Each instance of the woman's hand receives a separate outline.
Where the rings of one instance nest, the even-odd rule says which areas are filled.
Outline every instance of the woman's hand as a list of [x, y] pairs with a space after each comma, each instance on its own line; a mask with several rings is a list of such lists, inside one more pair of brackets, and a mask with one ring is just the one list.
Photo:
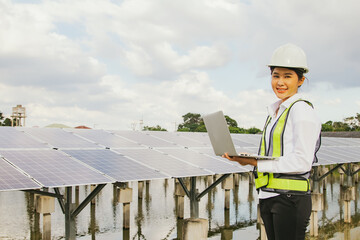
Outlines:
[[228, 160], [237, 162], [242, 165], [244, 166], [247, 165], [251, 165], [256, 167], [257, 165], [257, 160], [253, 158], [247, 158], [235, 156], [229, 156], [228, 153], [226, 153], [221, 157], [228, 159]]

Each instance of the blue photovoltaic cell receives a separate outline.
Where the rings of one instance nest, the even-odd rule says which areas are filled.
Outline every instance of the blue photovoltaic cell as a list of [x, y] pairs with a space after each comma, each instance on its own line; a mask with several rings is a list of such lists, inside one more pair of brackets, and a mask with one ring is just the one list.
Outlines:
[[151, 149], [118, 149], [114, 150], [137, 161], [141, 162], [170, 176], [175, 177], [185, 177], [198, 176], [211, 175], [211, 172], [207, 171], [195, 166], [179, 160], [170, 156]]
[[182, 148], [181, 149], [177, 148], [178, 149], [164, 149], [158, 150], [190, 163], [210, 171], [216, 174], [232, 173], [241, 172], [247, 172], [248, 170], [244, 168], [239, 164], [234, 167], [234, 165], [230, 163], [227, 159], [216, 158], [211, 156], [199, 153], [188, 149]]
[[157, 179], [170, 177], [147, 167], [141, 164], [129, 159], [124, 156], [109, 150], [102, 149], [100, 150], [62, 150], [71, 156], [81, 161], [103, 173], [113, 178], [119, 182], [136, 181]]
[[99, 146], [82, 138], [71, 133], [58, 128], [22, 128], [21, 130], [28, 134], [33, 136], [37, 138], [46, 143], [47, 143], [56, 148], [99, 148]]
[[8, 163], [2, 159], [0, 159], [0, 191], [19, 190], [33, 189], [37, 189], [41, 188], [41, 186], [37, 184], [32, 180], [28, 177], [24, 175]]
[[71, 131], [83, 137], [101, 145], [110, 148], [137, 148], [141, 147], [138, 143], [125, 139], [121, 137], [105, 131], [103, 130], [80, 129], [79, 129], [71, 129], [65, 131]]
[[31, 150], [1, 151], [2, 156], [35, 179], [40, 183], [46, 187], [59, 187], [94, 184], [110, 183], [112, 181], [101, 174], [78, 162], [72, 159], [68, 156], [60, 151], [50, 149], [48, 150]]
[[173, 147], [176, 145], [175, 144], [156, 137], [151, 135], [148, 131], [141, 131], [143, 132], [135, 131], [113, 131], [115, 134], [143, 145], [150, 147]]
[[49, 148], [49, 146], [34, 139], [22, 132], [16, 130], [16, 128], [10, 127], [0, 127], [0, 149], [19, 148]]

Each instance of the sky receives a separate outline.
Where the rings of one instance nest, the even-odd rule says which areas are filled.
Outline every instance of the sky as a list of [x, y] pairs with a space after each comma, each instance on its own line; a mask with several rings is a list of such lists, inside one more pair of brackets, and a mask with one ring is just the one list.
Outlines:
[[300, 91], [313, 103], [321, 121], [341, 121], [360, 112], [360, 39], [359, 16], [360, 1], [354, 0], [341, 1], [337, 0], [241, 0], [83, 0], [0, 0], [0, 111], [9, 118], [13, 107], [20, 104], [26, 107], [26, 127], [43, 127], [57, 122], [73, 127], [80, 125], [101, 129], [139, 130], [143, 126], [160, 126], [174, 132], [176, 125], [183, 122], [182, 116], [189, 112], [203, 115], [220, 110], [237, 121], [240, 127], [253, 127], [262, 128], [267, 114], [266, 106], [277, 100], [270, 86], [271, 77], [267, 65], [275, 48], [287, 43], [297, 44], [306, 52], [309, 69], [306, 81]]

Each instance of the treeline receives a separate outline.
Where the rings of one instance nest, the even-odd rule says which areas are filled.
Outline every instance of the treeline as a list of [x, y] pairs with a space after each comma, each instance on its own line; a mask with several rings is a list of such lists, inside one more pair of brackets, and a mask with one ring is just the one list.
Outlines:
[[335, 122], [331, 121], [327, 121], [326, 123], [322, 124], [322, 131], [325, 132], [330, 132], [349, 131], [360, 131], [360, 113], [357, 113], [356, 116], [348, 117], [343, 120], [343, 122], [338, 122], [340, 121]]
[[[183, 120], [183, 123], [179, 124], [177, 130], [177, 131], [182, 132], [205, 132], [207, 131], [202, 118], [200, 114], [196, 113], [188, 113], [182, 116]], [[261, 130], [257, 128], [253, 127], [248, 129], [238, 127], [237, 121], [233, 119], [226, 115], [225, 117], [227, 123], [229, 127], [229, 131], [232, 133], [240, 133], [255, 134], [261, 132]], [[156, 127], [152, 127], [146, 126], [142, 129], [145, 131], [168, 131], [158, 125]]]

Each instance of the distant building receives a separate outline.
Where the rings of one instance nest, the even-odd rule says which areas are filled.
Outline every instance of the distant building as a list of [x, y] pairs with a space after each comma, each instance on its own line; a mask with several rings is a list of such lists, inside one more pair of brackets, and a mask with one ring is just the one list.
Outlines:
[[90, 129], [92, 128], [82, 125], [80, 126], [75, 127], [75, 129]]

